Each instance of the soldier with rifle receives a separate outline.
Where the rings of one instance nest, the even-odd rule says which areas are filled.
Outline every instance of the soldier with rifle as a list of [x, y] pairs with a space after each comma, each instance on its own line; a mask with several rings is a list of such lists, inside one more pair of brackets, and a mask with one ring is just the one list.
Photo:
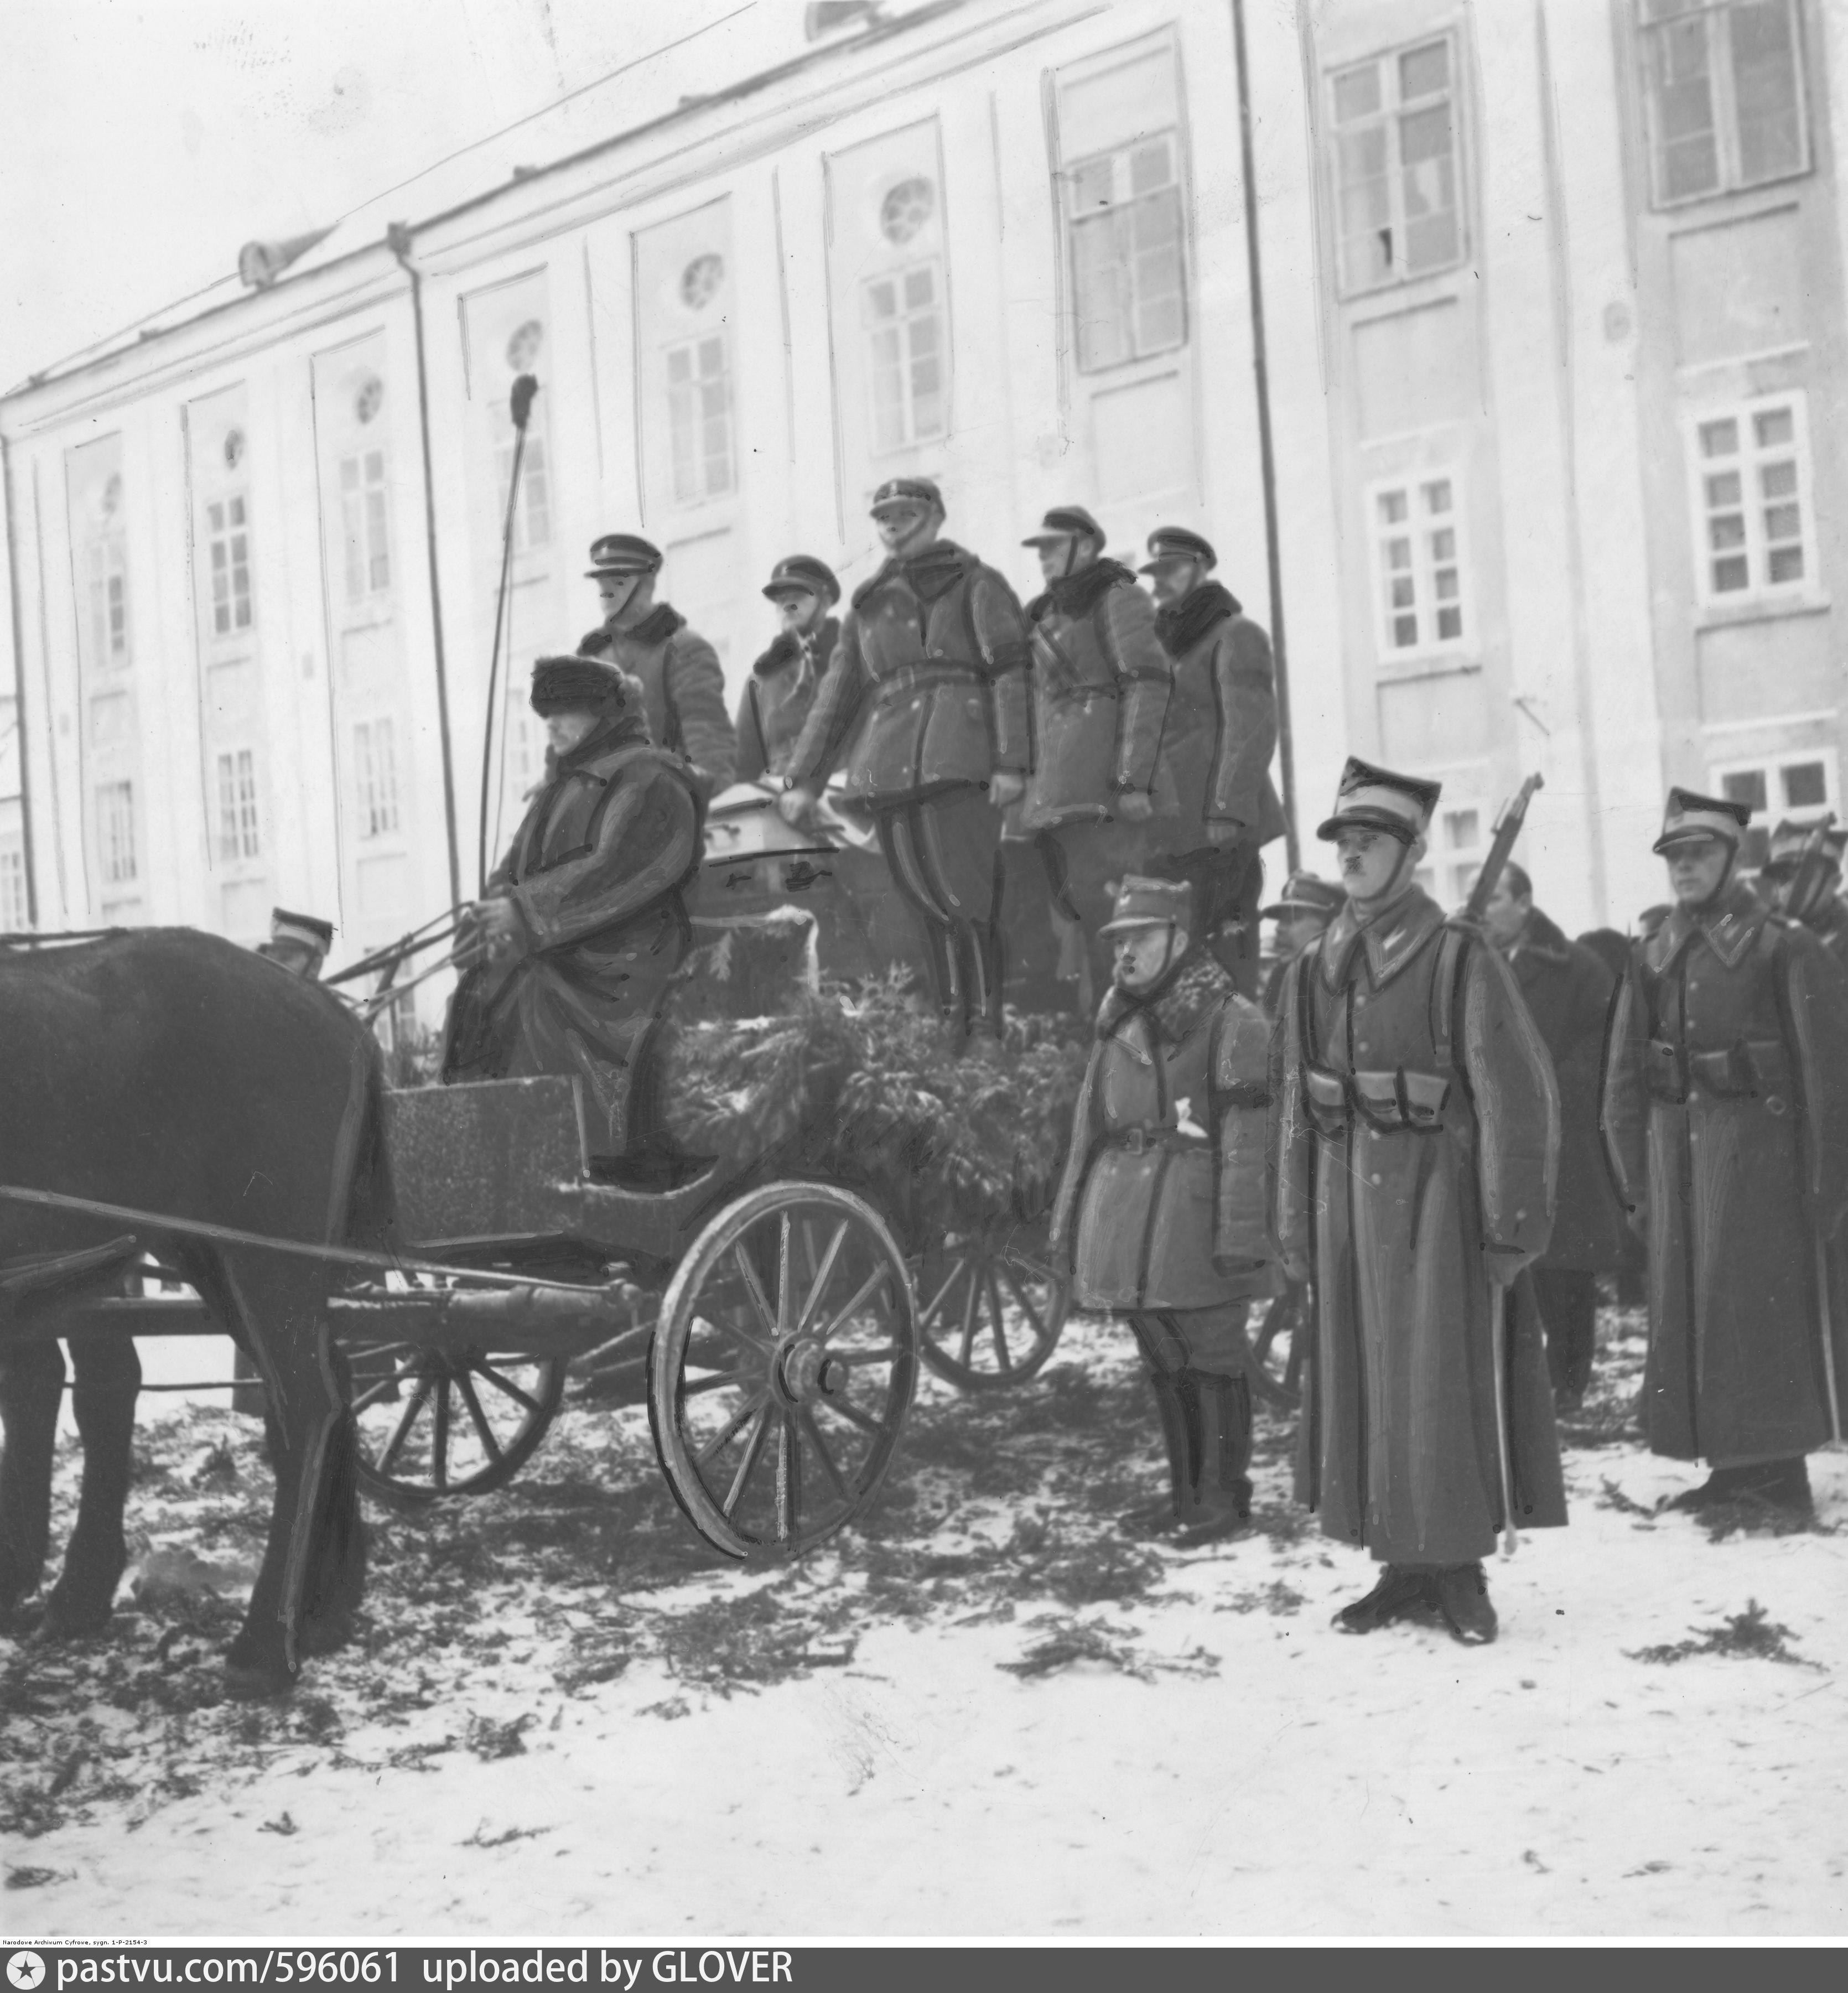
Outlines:
[[[1550, 1061], [1505, 963], [1468, 921], [1450, 920], [1414, 881], [1440, 785], [1350, 758], [1320, 837], [1336, 844], [1348, 903], [1286, 971], [1273, 1044], [1273, 1232], [1293, 1280], [1314, 1279], [1316, 1309], [1300, 1443], [1297, 1490], [1330, 1536], [1366, 1549], [1382, 1568], [1375, 1588], [1336, 1615], [1340, 1631], [1364, 1635], [1401, 1619], [1436, 1615], [1460, 1643], [1481, 1645], [1498, 1632], [1481, 1561], [1501, 1533], [1566, 1520], [1554, 1415], [1526, 1267], [1546, 1249], [1553, 1216], [1559, 1113]], [[1485, 873], [1505, 861], [1518, 819], [1507, 821]]]

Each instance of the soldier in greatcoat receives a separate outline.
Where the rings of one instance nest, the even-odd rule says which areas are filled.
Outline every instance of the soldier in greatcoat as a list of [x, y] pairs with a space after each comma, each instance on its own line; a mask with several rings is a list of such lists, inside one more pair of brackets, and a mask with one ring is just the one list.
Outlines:
[[646, 1133], [634, 1126], [649, 1034], [690, 935], [681, 889], [699, 866], [703, 803], [697, 781], [681, 757], [651, 746], [633, 681], [600, 660], [543, 657], [534, 666], [531, 705], [545, 721], [550, 742], [545, 778], [482, 899], [467, 911], [458, 959], [464, 970], [451, 1003], [442, 1071], [444, 1082], [553, 1073], [582, 1079], [592, 1157], [617, 1160], [643, 1146]]
[[780, 784], [787, 771], [839, 637], [840, 621], [832, 612], [840, 599], [840, 586], [831, 568], [813, 556], [794, 555], [778, 562], [761, 593], [776, 605], [781, 627], [775, 639], [755, 662], [739, 703], [734, 724], [738, 749], [735, 777], [739, 782], [755, 782], [767, 775]]
[[1132, 877], [1122, 882], [1106, 930], [1116, 947], [1115, 983], [1103, 1003], [1051, 1226], [1053, 1251], [1072, 1257], [1075, 1306], [1126, 1315], [1145, 1358], [1170, 1468], [1169, 1496], [1124, 1520], [1134, 1530], [1177, 1531], [1184, 1546], [1235, 1532], [1249, 1515], [1252, 1358], [1244, 1330], [1250, 1299], [1272, 1288], [1265, 1207], [1269, 1027], [1257, 1007], [1238, 995], [1225, 970], [1190, 942], [1191, 900], [1186, 883]]
[[1505, 963], [1473, 929], [1451, 922], [1413, 880], [1440, 785], [1350, 759], [1320, 837], [1335, 843], [1349, 899], [1324, 935], [1293, 962], [1286, 977], [1274, 1047], [1274, 1231], [1291, 1278], [1313, 1278], [1317, 1308], [1300, 1444], [1298, 1490], [1331, 1537], [1365, 1547], [1384, 1567], [1375, 1589], [1337, 1615], [1340, 1629], [1358, 1634], [1434, 1608], [1459, 1640], [1481, 1644], [1497, 1632], [1481, 1561], [1504, 1527], [1562, 1524], [1566, 1518], [1556, 1437], [1538, 1322], [1519, 1275], [1546, 1249], [1552, 1225], [1559, 1125], [1557, 1096], [1546, 1051]]
[[1843, 855], [1848, 845], [1848, 829], [1829, 827], [1818, 835], [1814, 826], [1786, 821], [1771, 832], [1767, 861], [1760, 875], [1761, 887], [1770, 889], [1768, 904], [1788, 919], [1798, 922], [1816, 935], [1837, 966], [1848, 971], [1848, 910], [1840, 897]]
[[889, 558], [854, 594], [835, 654], [791, 761], [781, 808], [792, 823], [807, 820], [828, 774], [845, 761], [846, 798], [872, 812], [894, 884], [917, 916], [931, 955], [934, 996], [949, 1028], [960, 1038], [979, 1027], [999, 1038], [1003, 986], [1001, 812], [1023, 795], [1031, 764], [1027, 711], [1028, 639], [1020, 607], [1003, 577], [941, 535], [945, 508], [933, 481], [908, 477], [890, 480], [876, 492], [872, 513]]
[[593, 544], [587, 578], [596, 580], [604, 612], [603, 623], [579, 639], [578, 655], [606, 659], [641, 682], [647, 724], [652, 742], [689, 762], [705, 802], [732, 785], [737, 744], [726, 706], [722, 673], [716, 651], [670, 604], [654, 600], [656, 578], [664, 556], [651, 542], [635, 535], [606, 534]]
[[1557, 1408], [1575, 1410], [1583, 1402], [1594, 1366], [1597, 1273], [1623, 1268], [1631, 1234], [1604, 1153], [1599, 1129], [1600, 1094], [1605, 1030], [1615, 985], [1613, 976], [1594, 953], [1570, 939], [1534, 902], [1532, 879], [1521, 866], [1509, 863], [1497, 882], [1484, 914], [1484, 931], [1512, 970], [1551, 1059], [1560, 1100], [1561, 1134], [1556, 1219], [1547, 1249], [1533, 1267], [1533, 1285], [1545, 1330], [1549, 1365]]
[[1263, 1005], [1266, 1014], [1274, 1019], [1277, 1014], [1283, 980], [1290, 962], [1312, 942], [1319, 939], [1346, 900], [1345, 889], [1310, 872], [1299, 870], [1289, 876], [1276, 904], [1261, 909], [1260, 919], [1276, 921], [1275, 959], [1265, 985]]
[[1268, 770], [1278, 737], [1275, 672], [1269, 637], [1211, 573], [1218, 559], [1211, 542], [1188, 529], [1167, 526], [1149, 535], [1147, 565], [1158, 607], [1157, 634], [1174, 665], [1154, 795], [1152, 842], [1156, 873], [1187, 880], [1196, 891], [1197, 931], [1248, 996], [1258, 993], [1262, 849], [1285, 831], [1283, 812]]
[[1145, 859], [1173, 667], [1156, 635], [1153, 605], [1130, 569], [1104, 557], [1105, 531], [1083, 507], [1061, 505], [1046, 512], [1041, 528], [1023, 543], [1037, 550], [1047, 587], [1026, 608], [1033, 630], [1033, 771], [1020, 811], [1021, 828], [1037, 840], [1055, 908], [1078, 928], [1095, 988], [1108, 983], [1112, 949], [1101, 931], [1110, 915], [1113, 886], [1129, 873], [1147, 871]]
[[1674, 905], [1635, 952], [1613, 1015], [1604, 1082], [1603, 1130], [1622, 1198], [1648, 1247], [1650, 1340], [1641, 1404], [1652, 1450], [1672, 1458], [1707, 1461], [1710, 1477], [1671, 1505], [1694, 1510], [1727, 1502], [1755, 1502], [1799, 1517], [1812, 1509], [1805, 1456], [1841, 1430], [1848, 1347], [1829, 1302], [1825, 1246], [1848, 1204], [1848, 990], [1815, 935], [1769, 912], [1736, 873], [1749, 806], [1671, 788], [1657, 850], [1666, 860]]

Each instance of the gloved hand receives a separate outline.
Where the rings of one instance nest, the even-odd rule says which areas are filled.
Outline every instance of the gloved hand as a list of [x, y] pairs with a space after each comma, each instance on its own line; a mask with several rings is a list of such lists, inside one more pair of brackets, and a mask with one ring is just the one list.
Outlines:
[[1126, 822], [1139, 823], [1149, 821], [1153, 814], [1153, 799], [1146, 791], [1128, 791], [1121, 793], [1115, 798], [1113, 806], [1115, 816]]
[[1013, 771], [997, 770], [992, 772], [988, 784], [989, 800], [996, 808], [1006, 808], [1017, 802], [1025, 794], [1026, 778]]
[[777, 799], [777, 808], [784, 822], [794, 827], [804, 826], [812, 819], [817, 804], [817, 791], [812, 788], [800, 783], [790, 786]]

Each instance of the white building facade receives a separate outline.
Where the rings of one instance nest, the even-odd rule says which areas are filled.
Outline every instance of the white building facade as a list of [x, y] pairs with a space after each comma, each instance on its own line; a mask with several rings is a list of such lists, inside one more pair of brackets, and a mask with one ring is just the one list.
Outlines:
[[[1022, 537], [1053, 503], [1089, 505], [1126, 557], [1163, 522], [1208, 532], [1233, 592], [1284, 635], [1297, 815], [1307, 842], [1351, 749], [1445, 780], [1430, 872], [1442, 898], [1466, 893], [1499, 801], [1531, 770], [1546, 774], [1522, 854], [1568, 928], [1628, 920], [1660, 890], [1648, 844], [1666, 781], [1725, 786], [1781, 815], [1835, 805], [1841, 663], [1830, 590], [1846, 553], [1828, 434], [1843, 391], [1842, 219], [1833, 168], [1843, 20], [1813, 0], [1342, 0], [1290, 10], [1250, 0], [941, 0], [805, 39], [794, 10], [773, 66], [664, 111], [634, 82], [593, 143], [483, 188], [412, 187], [305, 249], [269, 281], [42, 375], [1, 402], [24, 806], [11, 831], [0, 800], [0, 915], [50, 928], [181, 922], [254, 941], [276, 903], [332, 918], [348, 959], [473, 892], [541, 764], [524, 693], [534, 656], [566, 648], [598, 619], [584, 555], [600, 532], [642, 532], [667, 552], [661, 592], [718, 646], [734, 696], [773, 624], [757, 588], [781, 555], [818, 553], [852, 586], [877, 564], [866, 500], [886, 477], [918, 472], [942, 483], [952, 535], [1035, 589]], [[514, 503], [500, 679], [490, 688], [514, 446], [509, 395], [520, 374], [539, 380]], [[1255, 173], [1249, 202], [1239, 118], [1242, 82]]]

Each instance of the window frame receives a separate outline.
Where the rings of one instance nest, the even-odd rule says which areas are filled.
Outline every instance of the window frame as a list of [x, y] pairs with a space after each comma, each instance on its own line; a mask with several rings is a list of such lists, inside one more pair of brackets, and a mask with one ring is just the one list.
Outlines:
[[[1193, 327], [1186, 150], [1178, 102], [1175, 121], [1107, 150], [1060, 161], [1061, 250], [1067, 272], [1067, 307], [1071, 315], [1071, 364], [1076, 376], [1088, 380], [1184, 352], [1191, 343]], [[1177, 275], [1178, 328], [1171, 342], [1143, 347], [1138, 336], [1140, 306], [1135, 277], [1138, 253], [1134, 241], [1134, 217], [1139, 207], [1164, 198], [1172, 202], [1173, 258]], [[1080, 238], [1106, 221], [1121, 225], [1114, 231], [1126, 241], [1126, 251], [1114, 259], [1112, 268], [1127, 273], [1122, 320], [1129, 333], [1129, 350], [1108, 360], [1087, 359], [1085, 326], [1091, 323], [1084, 308]], [[1161, 187], [1139, 195], [1131, 186], [1119, 200], [1115, 190], [1119, 170], [1132, 173], [1133, 154], [1160, 139], [1167, 143], [1170, 176]], [[1077, 211], [1076, 193], [1082, 175], [1107, 160], [1112, 166], [1112, 195], [1108, 207], [1098, 214], [1081, 215]]]
[[[368, 846], [404, 836], [405, 810], [397, 716], [387, 712], [356, 717], [350, 721], [353, 783], [352, 790], [357, 844]], [[386, 753], [381, 762], [378, 752], [381, 728]], [[381, 767], [389, 780], [381, 784]]]
[[[1459, 37], [1454, 29], [1445, 28], [1330, 65], [1324, 72], [1324, 105], [1327, 123], [1322, 152], [1330, 222], [1329, 234], [1337, 296], [1345, 299], [1375, 296], [1443, 275], [1467, 264], [1471, 255], [1471, 208], [1474, 168], [1467, 141], [1464, 70], [1459, 62]], [[1446, 50], [1447, 81], [1443, 96], [1414, 101], [1412, 115], [1440, 101], [1449, 106], [1456, 244], [1450, 258], [1415, 271], [1399, 265], [1407, 233], [1402, 126], [1408, 109], [1399, 94], [1399, 63], [1412, 53], [1441, 44]], [[1387, 131], [1388, 224], [1394, 242], [1392, 261], [1385, 275], [1369, 279], [1350, 279], [1343, 214], [1344, 184], [1341, 166], [1341, 137], [1368, 122], [1378, 123]], [[1341, 80], [1368, 67], [1391, 79], [1390, 97], [1382, 91], [1380, 109], [1368, 120], [1341, 121], [1337, 114], [1337, 88]]]
[[0, 833], [0, 933], [15, 934], [31, 932], [30, 895], [28, 891], [22, 832]]
[[[1477, 643], [1471, 625], [1477, 610], [1471, 583], [1470, 546], [1466, 525], [1467, 493], [1464, 479], [1457, 467], [1438, 463], [1370, 480], [1362, 490], [1374, 638], [1378, 663], [1384, 667], [1427, 658], [1453, 658], [1474, 655]], [[1396, 642], [1393, 624], [1403, 609], [1391, 601], [1390, 586], [1395, 572], [1385, 559], [1385, 543], [1403, 532], [1412, 538], [1412, 613], [1419, 618], [1419, 635], [1410, 645]], [[1416, 508], [1426, 487], [1447, 484], [1451, 494], [1448, 529], [1454, 537], [1451, 559], [1436, 560], [1428, 547], [1429, 535], [1437, 530]], [[1395, 493], [1406, 496], [1409, 514], [1406, 521], [1381, 524], [1380, 501]], [[1436, 634], [1436, 618], [1447, 606], [1456, 608], [1461, 627], [1453, 638]], [[1439, 570], [1454, 569], [1456, 591], [1449, 599], [1440, 595], [1435, 581]]]
[[221, 870], [242, 871], [260, 867], [263, 855], [262, 814], [254, 748], [244, 744], [213, 744], [216, 822], [213, 839], [217, 865]]
[[[868, 399], [868, 454], [874, 460], [887, 458], [943, 440], [948, 431], [948, 310], [943, 257], [933, 254], [871, 273], [859, 280]], [[921, 429], [917, 423], [914, 370], [920, 357], [911, 344], [910, 327], [927, 316], [935, 323], [937, 344], [931, 355], [938, 369], [938, 421], [934, 429]], [[878, 384], [889, 373], [895, 373], [900, 390], [898, 403], [904, 432], [895, 440], [885, 440], [880, 433], [881, 409]], [[920, 271], [930, 273], [932, 294], [927, 306], [914, 309], [905, 305], [903, 290], [907, 279]], [[882, 333], [895, 333], [902, 349], [895, 370], [884, 367], [877, 356], [876, 340]], [[872, 307], [873, 292], [880, 286], [892, 286], [897, 309], [890, 317], [876, 317]]]
[[[98, 673], [112, 676], [128, 671], [133, 662], [132, 634], [125, 532], [118, 525], [93, 532], [86, 541], [88, 603], [94, 666]], [[119, 614], [121, 641], [118, 651], [114, 641], [115, 624]], [[117, 599], [110, 600], [112, 587]]]
[[[1654, 0], [1634, 0], [1635, 51], [1650, 208], [1670, 213], [1698, 203], [1760, 190], [1807, 176], [1816, 169], [1802, 0], [1781, 0], [1790, 27], [1794, 68], [1794, 94], [1802, 156], [1797, 164], [1759, 178], [1746, 179], [1740, 169], [1737, 98], [1730, 36], [1724, 31], [1737, 0], [1694, 0], [1677, 13], [1656, 13]], [[1656, 50], [1672, 28], [1697, 19], [1705, 25], [1716, 178], [1713, 186], [1672, 195], [1663, 190]]]
[[[1766, 839], [1778, 822], [1787, 820], [1809, 824], [1841, 809], [1839, 750], [1826, 742], [1708, 762], [1709, 794], [1724, 797], [1728, 778], [1758, 774], [1765, 778], [1766, 804], [1757, 821], [1746, 829], [1748, 840], [1756, 832]], [[1820, 803], [1798, 805], [1773, 801], [1774, 786], [1782, 795], [1776, 780], [1790, 770], [1815, 764], [1823, 771], [1825, 795]], [[1754, 873], [1762, 868], [1762, 859], [1749, 863], [1742, 857], [1740, 870]]]
[[[1696, 597], [1700, 610], [1711, 613], [1815, 602], [1824, 594], [1818, 569], [1819, 531], [1813, 495], [1813, 467], [1806, 391], [1791, 388], [1734, 401], [1684, 408], [1682, 416], [1691, 550], [1696, 566]], [[1772, 581], [1769, 572], [1772, 543], [1766, 538], [1764, 512], [1785, 494], [1747, 495], [1744, 487], [1763, 465], [1788, 460], [1796, 467], [1795, 502], [1798, 505], [1804, 572], [1794, 580]], [[1743, 481], [1740, 506], [1745, 535], [1741, 550], [1748, 566], [1747, 586], [1740, 590], [1715, 587], [1713, 566], [1730, 551], [1710, 545], [1710, 521], [1730, 508], [1710, 506], [1706, 483], [1717, 464], [1737, 466]], [[1737, 423], [1742, 439], [1752, 434], [1759, 416], [1786, 408], [1792, 416], [1792, 436], [1789, 446], [1754, 445], [1717, 460], [1703, 454], [1702, 430], [1727, 419]]]
[[[116, 894], [117, 900], [135, 897], [140, 884], [139, 843], [133, 778], [113, 776], [93, 784], [93, 803], [97, 840], [97, 879], [100, 887], [132, 889]], [[125, 836], [118, 841], [111, 836], [112, 825], [118, 822], [125, 826]], [[107, 798], [118, 798], [121, 807], [119, 819], [105, 805]], [[125, 846], [127, 870], [118, 870], [119, 850]]]
[[[660, 363], [667, 403], [666, 449], [669, 507], [675, 511], [688, 511], [736, 498], [739, 488], [736, 383], [730, 326], [722, 322], [695, 333], [664, 341], [660, 349]], [[706, 425], [712, 419], [703, 403], [705, 388], [713, 378], [722, 382], [726, 484], [716, 487], [708, 480], [714, 457], [707, 446]], [[692, 489], [681, 487], [681, 414], [686, 412], [692, 447], [690, 463], [697, 473]], [[702, 348], [716, 345], [723, 364], [717, 376], [708, 376], [698, 371]], [[673, 361], [683, 354], [689, 359], [688, 380], [678, 385], [671, 378]]]
[[[529, 421], [521, 460], [521, 491], [514, 512], [513, 551], [516, 557], [540, 553], [552, 545], [555, 522], [549, 459], [545, 430], [538, 424], [536, 409]], [[502, 399], [490, 405], [490, 432], [494, 438], [495, 539], [498, 542], [507, 519], [511, 476], [518, 438], [511, 421], [511, 399]], [[534, 514], [538, 514], [542, 532], [534, 532]]]
[[[391, 476], [388, 451], [382, 439], [363, 443], [336, 458], [334, 475], [340, 516], [343, 604], [347, 611], [363, 610], [389, 601], [395, 583], [395, 565], [391, 525]], [[368, 460], [376, 459], [379, 466], [377, 478], [368, 477]], [[346, 480], [350, 467], [355, 480], [350, 489]], [[376, 572], [383, 562], [382, 579]]]
[[[248, 484], [243, 482], [228, 482], [203, 493], [199, 504], [203, 548], [204, 615], [208, 644], [220, 650], [254, 641], [258, 624], [254, 553], [254, 531]], [[230, 619], [227, 627], [219, 627], [220, 603], [216, 586], [219, 566], [213, 557], [221, 544], [225, 549], [226, 599]], [[244, 579], [244, 620], [237, 620], [237, 594], [236, 580], [241, 566]], [[233, 558], [234, 540], [242, 538], [244, 557], [241, 564]], [[242, 518], [234, 521], [230, 515], [233, 507], [242, 508]], [[223, 509], [224, 524], [215, 524], [213, 514]]]

